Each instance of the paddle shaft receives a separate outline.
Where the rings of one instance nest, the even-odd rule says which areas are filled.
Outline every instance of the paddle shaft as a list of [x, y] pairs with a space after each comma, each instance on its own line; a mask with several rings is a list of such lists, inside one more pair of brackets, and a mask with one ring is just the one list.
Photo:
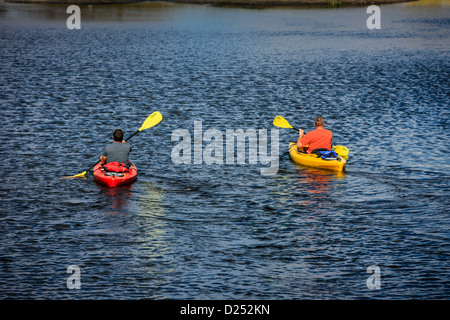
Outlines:
[[124, 141], [127, 141], [131, 139], [131, 138], [140, 132], [140, 130], [138, 130], [135, 132]]

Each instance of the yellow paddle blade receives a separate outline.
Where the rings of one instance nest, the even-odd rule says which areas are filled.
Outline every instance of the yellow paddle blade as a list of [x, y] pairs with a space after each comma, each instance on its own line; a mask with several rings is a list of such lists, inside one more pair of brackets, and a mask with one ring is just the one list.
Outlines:
[[85, 171], [81, 173], [76, 175], [70, 176], [66, 176], [62, 178], [64, 179], [77, 178], [84, 177], [85, 177], [85, 176], [87, 172], [88, 171]]
[[294, 128], [287, 122], [289, 121], [285, 120], [282, 116], [277, 115], [274, 120], [272, 124], [278, 127], [285, 128]]
[[144, 121], [144, 122], [139, 130], [140, 131], [150, 128], [161, 122], [162, 118], [163, 118], [161, 113], [157, 111], [153, 113]]
[[343, 146], [332, 146], [336, 153], [342, 156], [347, 156], [349, 152], [349, 149], [347, 147]]

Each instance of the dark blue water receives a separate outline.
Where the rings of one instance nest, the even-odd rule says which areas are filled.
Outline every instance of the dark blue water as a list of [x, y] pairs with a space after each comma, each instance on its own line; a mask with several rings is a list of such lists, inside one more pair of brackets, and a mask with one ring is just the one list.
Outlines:
[[[449, 295], [449, 69], [450, 7], [409, 4], [381, 6], [381, 30], [368, 30], [366, 8], [316, 9], [289, 8], [256, 10], [156, 3], [125, 6], [81, 7], [81, 30], [66, 29], [66, 6], [40, 6], [0, 2], [0, 86], [2, 157], [0, 228], [0, 299], [448, 299]], [[295, 131], [279, 129], [279, 169], [274, 176], [261, 175], [262, 163], [235, 164], [174, 164], [170, 153], [178, 142], [171, 139], [176, 129], [186, 129], [194, 136], [194, 121], [202, 121], [202, 129], [230, 130], [267, 129], [270, 137], [274, 117], [280, 114], [294, 126], [312, 130], [314, 116], [321, 113], [334, 136], [334, 143], [351, 149], [346, 172], [340, 175], [300, 167], [291, 161], [287, 152], [288, 143], [297, 139]], [[94, 183], [90, 174], [86, 179], [60, 179], [83, 171], [96, 162], [116, 126], [131, 134], [153, 111], [161, 111], [164, 121], [134, 137], [132, 159], [139, 169], [139, 180], [128, 188], [107, 189]], [[69, 290], [67, 284], [69, 265], [80, 266], [81, 289]], [[381, 286], [371, 291], [366, 283], [368, 266], [379, 266]]]

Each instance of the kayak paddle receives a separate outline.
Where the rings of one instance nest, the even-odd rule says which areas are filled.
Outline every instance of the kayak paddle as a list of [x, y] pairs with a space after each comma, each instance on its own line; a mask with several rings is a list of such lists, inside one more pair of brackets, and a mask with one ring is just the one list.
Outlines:
[[[158, 124], [162, 119], [162, 115], [160, 112], [156, 111], [156, 112], [152, 113], [144, 122], [140, 128], [125, 140], [126, 141], [130, 140], [131, 138], [140, 132], [146, 129], [148, 129]], [[100, 161], [101, 160], [99, 160], [87, 170], [81, 173], [77, 174], [73, 176], [67, 176], [63, 178], [73, 178], [84, 177], [86, 174], [88, 172], [97, 165]]]
[[[282, 128], [287, 128], [295, 130], [296, 132], [300, 132], [299, 131], [298, 129], [291, 126], [288, 121], [281, 116], [277, 115], [274, 120], [273, 123], [275, 126]], [[347, 147], [343, 146], [332, 146], [336, 153], [342, 156], [347, 156], [349, 152], [349, 150]]]

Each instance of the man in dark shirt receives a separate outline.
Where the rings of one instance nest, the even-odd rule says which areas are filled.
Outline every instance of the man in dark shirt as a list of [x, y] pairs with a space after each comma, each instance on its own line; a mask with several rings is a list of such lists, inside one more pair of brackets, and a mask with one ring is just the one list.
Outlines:
[[103, 165], [107, 163], [114, 162], [118, 162], [127, 165], [129, 161], [129, 154], [132, 150], [132, 147], [122, 138], [124, 137], [122, 129], [116, 129], [113, 134], [114, 143], [109, 144], [105, 146], [104, 152], [100, 159], [102, 164]]

